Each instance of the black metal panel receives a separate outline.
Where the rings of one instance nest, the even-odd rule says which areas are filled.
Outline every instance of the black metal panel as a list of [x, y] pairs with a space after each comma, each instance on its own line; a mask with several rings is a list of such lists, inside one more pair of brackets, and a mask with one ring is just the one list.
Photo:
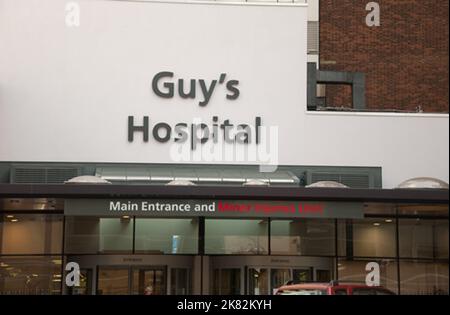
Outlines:
[[113, 197], [142, 198], [153, 198], [184, 199], [188, 198], [205, 199], [217, 198], [224, 199], [248, 199], [271, 200], [304, 200], [385, 202], [438, 203], [448, 203], [450, 191], [437, 189], [377, 189], [325, 188], [283, 187], [273, 187], [205, 186], [163, 186], [157, 185], [153, 186], [145, 185], [87, 185], [41, 184], [0, 184], [0, 197], [42, 197], [65, 198], [109, 198]]

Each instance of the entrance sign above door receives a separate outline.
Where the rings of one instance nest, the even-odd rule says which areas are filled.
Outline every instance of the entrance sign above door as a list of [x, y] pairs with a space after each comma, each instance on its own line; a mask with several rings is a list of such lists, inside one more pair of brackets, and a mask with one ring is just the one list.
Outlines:
[[263, 218], [267, 217], [280, 218], [352, 218], [356, 219], [363, 218], [363, 204], [359, 202], [321, 202], [299, 201], [269, 201], [247, 200], [163, 200], [151, 199], [147, 200], [135, 199], [65, 199], [64, 214], [71, 216], [117, 216], [162, 217], [193, 217], [222, 218]]

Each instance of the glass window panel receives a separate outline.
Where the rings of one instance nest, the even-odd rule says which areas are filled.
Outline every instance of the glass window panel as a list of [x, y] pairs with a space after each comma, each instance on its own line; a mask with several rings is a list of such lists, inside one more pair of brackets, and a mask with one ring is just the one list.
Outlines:
[[22, 256], [0, 256], [0, 295], [48, 295], [61, 293], [61, 256], [34, 256], [30, 257]]
[[338, 225], [338, 255], [343, 256], [368, 257], [396, 257], [396, 228], [395, 219], [387, 218], [366, 218], [361, 220], [339, 220]]
[[364, 206], [364, 214], [367, 215], [383, 215], [388, 216], [397, 214], [396, 213], [396, 204], [386, 203], [365, 203]]
[[401, 294], [414, 295], [449, 295], [449, 267], [448, 263], [439, 263], [419, 261], [410, 261], [400, 260]]
[[362, 284], [366, 284], [366, 277], [368, 273], [366, 270], [366, 265], [371, 262], [375, 262], [379, 264], [380, 270], [380, 285], [385, 288], [393, 292], [398, 293], [398, 281], [397, 264], [395, 260], [354, 260], [338, 259], [338, 280], [344, 282], [353, 282]]
[[198, 251], [198, 219], [174, 219], [136, 218], [136, 235], [135, 246], [136, 252], [143, 253], [176, 254], [196, 254]]
[[220, 293], [220, 269], [214, 269], [213, 272], [213, 274], [211, 278], [212, 279], [211, 284], [213, 295], [219, 295]]
[[220, 272], [220, 294], [223, 295], [240, 295], [241, 293], [241, 270], [237, 268], [236, 269], [232, 268], [228, 269], [221, 269]]
[[399, 233], [400, 257], [420, 258], [448, 258], [448, 240], [449, 236], [448, 229], [448, 220], [434, 220], [412, 219], [401, 219], [399, 222]]
[[205, 222], [205, 252], [208, 254], [268, 254], [268, 220], [245, 220], [241, 219], [237, 220], [223, 219], [207, 219]]
[[271, 253], [283, 255], [335, 255], [335, 229], [334, 220], [306, 219], [300, 219], [298, 220], [275, 220], [271, 221]]
[[171, 271], [171, 294], [174, 295], [186, 295], [191, 294], [191, 288], [190, 269], [186, 268], [172, 268]]
[[66, 217], [65, 240], [65, 253], [132, 253], [133, 229], [133, 220], [129, 218], [110, 218], [88, 217]]
[[378, 215], [387, 216], [396, 215], [397, 210], [399, 215], [418, 216], [422, 215], [431, 216], [443, 216], [448, 217], [449, 212], [448, 204], [414, 204], [392, 203], [365, 203], [364, 208], [364, 215]]
[[63, 219], [61, 215], [35, 214], [4, 214], [0, 219], [0, 254], [60, 254], [62, 251], [62, 235]]
[[44, 198], [0, 198], [0, 211], [6, 211], [11, 212], [18, 211], [48, 211], [57, 210], [61, 211], [64, 207], [64, 199]]
[[241, 268], [225, 268], [223, 269], [213, 269], [213, 275], [211, 284], [212, 288], [213, 295], [241, 295]]
[[435, 258], [440, 259], [449, 259], [449, 221], [447, 220], [440, 220], [435, 222], [434, 230], [435, 252]]
[[365, 203], [364, 208], [364, 215], [385, 215], [387, 216], [396, 215], [397, 211], [399, 215], [418, 216], [422, 215], [431, 216], [443, 216], [448, 217], [449, 211], [448, 204], [413, 204], [391, 203]]

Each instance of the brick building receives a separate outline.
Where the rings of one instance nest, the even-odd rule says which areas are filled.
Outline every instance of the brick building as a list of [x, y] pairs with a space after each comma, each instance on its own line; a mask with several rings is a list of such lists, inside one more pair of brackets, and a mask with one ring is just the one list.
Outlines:
[[[354, 71], [364, 72], [366, 76], [366, 105], [368, 109], [416, 111], [448, 113], [449, 109], [448, 75], [449, 71], [449, 49], [448, 38], [449, 2], [438, 0], [421, 1], [417, 0], [383, 0], [377, 1], [380, 6], [380, 26], [371, 27], [367, 26], [365, 20], [368, 13], [366, 9], [367, 0], [319, 0], [320, 35], [320, 69], [325, 70]], [[351, 88], [347, 86], [326, 86], [326, 106], [347, 107], [351, 105]]]

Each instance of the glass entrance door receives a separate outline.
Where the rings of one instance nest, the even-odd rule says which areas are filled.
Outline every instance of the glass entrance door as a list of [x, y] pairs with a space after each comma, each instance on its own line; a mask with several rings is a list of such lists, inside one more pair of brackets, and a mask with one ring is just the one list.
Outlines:
[[258, 268], [248, 268], [248, 295], [270, 295], [269, 288], [269, 268]]
[[320, 282], [328, 282], [334, 278], [333, 271], [335, 264], [334, 259], [326, 257], [260, 256], [220, 256], [210, 257], [210, 265], [211, 267], [209, 277], [211, 281], [210, 290], [211, 294], [236, 294], [259, 295], [272, 295], [281, 285]]
[[110, 266], [102, 267], [104, 266], [98, 268], [97, 287], [97, 295], [128, 295], [130, 286], [129, 268], [123, 267], [108, 267]]
[[241, 268], [223, 268], [221, 269], [214, 269], [213, 276], [213, 294], [218, 295], [238, 295], [242, 294], [241, 291]]
[[124, 267], [104, 266], [99, 266], [98, 270], [97, 285], [97, 295], [126, 295], [130, 294], [139, 295], [166, 295], [166, 284], [167, 280], [165, 267], [146, 267], [128, 266]]
[[190, 269], [186, 268], [172, 268], [171, 271], [171, 290], [170, 290], [172, 295], [184, 295], [191, 294], [191, 281]]
[[291, 271], [291, 269], [287, 268], [283, 268], [277, 269], [273, 268], [275, 269], [271, 269], [271, 275], [270, 280], [271, 278], [271, 283], [270, 287], [271, 289], [270, 294], [274, 294], [276, 289], [292, 280]]
[[132, 295], [166, 295], [166, 275], [165, 268], [132, 268]]

